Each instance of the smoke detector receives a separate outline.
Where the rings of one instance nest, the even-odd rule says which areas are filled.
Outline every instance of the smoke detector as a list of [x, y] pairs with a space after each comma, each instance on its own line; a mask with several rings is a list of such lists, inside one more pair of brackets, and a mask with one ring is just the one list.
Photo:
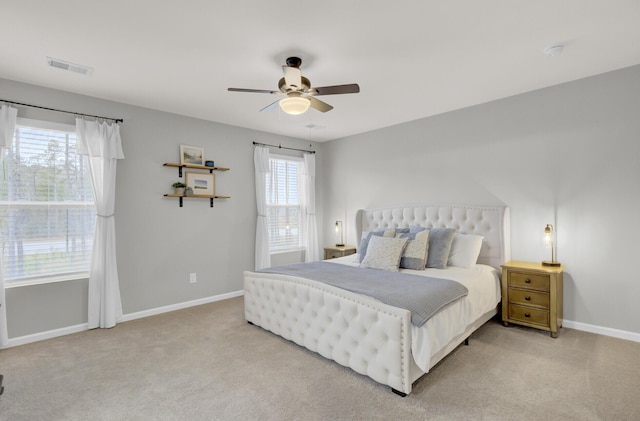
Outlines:
[[49, 66], [60, 69], [76, 73], [87, 76], [91, 75], [93, 71], [93, 68], [86, 66], [81, 65], [72, 63], [62, 60], [50, 57], [46, 57], [46, 61]]
[[565, 46], [562, 44], [557, 44], [546, 47], [543, 51], [547, 56], [554, 57], [558, 56], [562, 54]]

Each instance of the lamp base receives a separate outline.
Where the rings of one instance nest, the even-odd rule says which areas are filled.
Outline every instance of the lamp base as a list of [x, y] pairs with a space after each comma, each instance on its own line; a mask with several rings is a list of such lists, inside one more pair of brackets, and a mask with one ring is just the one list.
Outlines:
[[556, 261], [543, 261], [542, 264], [544, 266], [557, 267], [561, 266], [561, 263]]
[[344, 244], [335, 244], [336, 247], [343, 247], [346, 245]]

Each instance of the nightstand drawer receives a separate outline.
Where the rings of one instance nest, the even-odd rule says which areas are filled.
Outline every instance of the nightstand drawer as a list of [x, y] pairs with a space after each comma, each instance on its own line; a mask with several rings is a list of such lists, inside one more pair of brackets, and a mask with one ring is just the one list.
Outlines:
[[544, 310], [519, 305], [509, 304], [509, 319], [516, 321], [525, 321], [523, 322], [538, 324], [544, 326], [549, 326], [549, 312]]
[[324, 260], [330, 259], [339, 258], [339, 257], [348, 256], [356, 253], [356, 248], [352, 246], [337, 246], [333, 247], [324, 247]]
[[516, 287], [532, 289], [549, 292], [550, 288], [550, 275], [510, 271], [508, 279], [508, 285]]
[[523, 305], [540, 307], [544, 309], [549, 309], [549, 293], [536, 291], [519, 289], [513, 288], [509, 288], [508, 294], [508, 298], [510, 303], [521, 304]]
[[328, 259], [338, 258], [341, 257], [345, 256], [345, 253], [341, 251], [330, 250], [326, 250], [328, 251], [325, 251], [325, 260]]

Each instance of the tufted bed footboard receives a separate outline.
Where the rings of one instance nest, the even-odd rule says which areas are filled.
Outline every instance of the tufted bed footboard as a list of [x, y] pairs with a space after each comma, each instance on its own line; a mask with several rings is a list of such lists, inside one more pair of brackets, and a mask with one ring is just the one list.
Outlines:
[[248, 322], [261, 327], [381, 383], [389, 386], [401, 394], [411, 393], [412, 381], [410, 372], [412, 364], [411, 349], [410, 312], [328, 285], [301, 278], [277, 274], [257, 273], [246, 271], [244, 275], [244, 287], [245, 317]]

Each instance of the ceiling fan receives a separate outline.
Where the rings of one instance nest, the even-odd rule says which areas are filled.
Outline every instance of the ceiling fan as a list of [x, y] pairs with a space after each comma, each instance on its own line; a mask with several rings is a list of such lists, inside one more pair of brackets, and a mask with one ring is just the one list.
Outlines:
[[278, 105], [286, 113], [294, 115], [302, 114], [311, 107], [323, 113], [332, 110], [332, 106], [316, 98], [316, 96], [341, 94], [358, 93], [360, 89], [358, 84], [351, 84], [320, 87], [311, 87], [310, 80], [301, 75], [300, 67], [302, 60], [297, 57], [290, 57], [286, 59], [286, 65], [282, 66], [284, 75], [278, 82], [279, 91], [236, 88], [228, 88], [228, 91], [237, 92], [266, 93], [280, 95], [284, 95], [287, 97], [277, 100], [259, 111], [269, 111], [275, 109]]

